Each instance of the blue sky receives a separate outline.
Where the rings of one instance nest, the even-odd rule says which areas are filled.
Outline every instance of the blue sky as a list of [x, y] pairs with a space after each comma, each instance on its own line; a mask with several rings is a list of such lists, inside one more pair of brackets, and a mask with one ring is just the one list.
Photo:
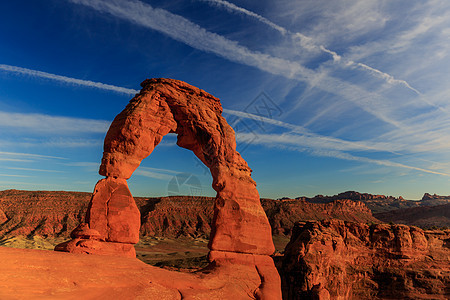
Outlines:
[[[422, 1], [409, 0], [391, 1], [326, 0], [235, 1], [210, 0], [160, 1], [112, 0], [0, 1], [0, 189], [91, 191], [101, 176], [97, 173], [102, 154], [102, 142], [110, 122], [126, 105], [145, 78], [164, 77], [182, 80], [203, 89], [221, 99], [225, 116], [237, 133], [238, 149], [251, 168], [261, 196], [273, 198], [335, 193], [350, 190], [419, 199], [425, 192], [450, 195], [450, 2], [446, 0]], [[176, 136], [168, 135], [128, 181], [135, 196], [164, 196], [170, 193], [172, 179], [197, 178], [203, 195], [214, 196], [210, 175], [192, 153], [175, 145]], [[181, 194], [193, 193], [188, 185], [180, 186]]]

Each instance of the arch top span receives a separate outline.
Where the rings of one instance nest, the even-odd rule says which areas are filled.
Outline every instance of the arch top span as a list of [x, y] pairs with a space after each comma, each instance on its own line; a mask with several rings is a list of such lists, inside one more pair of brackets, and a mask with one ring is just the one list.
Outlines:
[[251, 170], [236, 149], [235, 132], [222, 116], [222, 107], [219, 99], [200, 89], [178, 80], [160, 78], [156, 79], [148, 79], [141, 83], [142, 89], [113, 121], [104, 141], [104, 151], [99, 173], [109, 178], [128, 179], [144, 159], [149, 155], [167, 133], [177, 133], [177, 146], [191, 150], [210, 170], [213, 180], [212, 186], [217, 193], [214, 208], [214, 214], [209, 246], [211, 250], [258, 254], [272, 254], [274, 250], [269, 222], [261, 206], [255, 182], [251, 179]]

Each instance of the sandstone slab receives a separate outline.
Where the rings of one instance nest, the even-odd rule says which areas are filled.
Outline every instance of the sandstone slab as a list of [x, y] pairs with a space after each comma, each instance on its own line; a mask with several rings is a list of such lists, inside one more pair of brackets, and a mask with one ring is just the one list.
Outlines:
[[281, 299], [277, 298], [259, 297], [255, 293], [261, 286], [262, 282], [253, 264], [213, 264], [207, 269], [194, 273], [183, 273], [170, 271], [150, 266], [134, 258], [129, 258], [113, 256], [91, 255], [50, 251], [19, 249], [0, 247], [0, 299], [10, 300], [15, 299], [84, 299], [88, 300], [129, 299], [181, 300], [242, 299]]

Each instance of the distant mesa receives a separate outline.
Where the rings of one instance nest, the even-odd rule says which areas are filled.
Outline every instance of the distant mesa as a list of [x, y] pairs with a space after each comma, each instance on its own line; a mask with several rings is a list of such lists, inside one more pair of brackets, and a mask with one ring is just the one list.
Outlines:
[[98, 181], [89, 204], [84, 224], [76, 228], [72, 235], [73, 239], [57, 246], [55, 250], [68, 252], [126, 256], [135, 257], [133, 244], [138, 243], [140, 226], [140, 213], [128, 188], [127, 181], [140, 164], [162, 140], [163, 136], [169, 133], [177, 133], [177, 145], [190, 150], [210, 169], [213, 179], [213, 187], [217, 194], [214, 203], [214, 212], [209, 243], [211, 266], [229, 272], [241, 265], [251, 266], [259, 277], [259, 281], [249, 280], [245, 293], [252, 294], [259, 299], [281, 299], [280, 281], [278, 273], [270, 256], [275, 250], [271, 236], [271, 228], [261, 205], [255, 182], [251, 179], [251, 169], [236, 150], [235, 133], [222, 116], [222, 108], [219, 100], [206, 92], [181, 81], [161, 78], [144, 80], [141, 85], [143, 88], [114, 120], [109, 129], [104, 142], [104, 151], [99, 173], [107, 178]]
[[424, 201], [428, 202], [432, 202], [432, 205], [443, 204], [450, 203], [450, 196], [442, 196], [435, 194], [432, 195], [428, 193], [425, 193], [422, 198], [421, 200]]

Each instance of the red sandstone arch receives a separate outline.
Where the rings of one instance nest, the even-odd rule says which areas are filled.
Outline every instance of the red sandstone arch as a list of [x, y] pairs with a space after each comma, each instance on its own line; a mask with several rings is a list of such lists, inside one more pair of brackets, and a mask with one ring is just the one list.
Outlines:
[[127, 106], [113, 121], [105, 138], [103, 158], [99, 173], [104, 176], [125, 179], [129, 178], [143, 159], [150, 155], [154, 148], [161, 141], [163, 136], [170, 132], [178, 134], [177, 144], [192, 151], [210, 169], [213, 179], [213, 187], [217, 193], [209, 249], [214, 250], [261, 254], [272, 254], [274, 250], [269, 222], [261, 206], [255, 182], [251, 178], [251, 170], [236, 150], [235, 133], [222, 116], [222, 109], [219, 99], [197, 88], [180, 81], [168, 79], [151, 79], [143, 82], [141, 92], [133, 98]]
[[234, 131], [222, 116], [222, 107], [218, 99], [202, 90], [180, 81], [169, 79], [149, 79], [140, 84], [143, 88], [114, 120], [109, 129], [104, 142], [104, 151], [99, 173], [107, 177], [97, 182], [86, 216], [86, 224], [82, 224], [71, 233], [73, 239], [57, 246], [55, 250], [78, 253], [107, 254], [135, 257], [134, 244], [139, 241], [140, 215], [126, 182], [144, 158], [150, 155], [153, 150], [167, 133], [177, 133], [177, 144], [192, 151], [210, 170], [213, 178], [213, 187], [217, 193], [214, 206], [214, 213], [209, 244], [210, 253], [209, 259], [216, 262], [216, 268], [230, 272], [239, 278], [228, 266], [247, 266], [254, 276], [259, 276], [259, 280], [250, 279], [244, 285], [250, 287], [255, 286], [253, 292], [257, 298], [274, 299], [281, 298], [279, 276], [269, 255], [274, 252], [270, 225], [262, 208], [255, 182], [251, 179], [251, 170], [237, 151]]

